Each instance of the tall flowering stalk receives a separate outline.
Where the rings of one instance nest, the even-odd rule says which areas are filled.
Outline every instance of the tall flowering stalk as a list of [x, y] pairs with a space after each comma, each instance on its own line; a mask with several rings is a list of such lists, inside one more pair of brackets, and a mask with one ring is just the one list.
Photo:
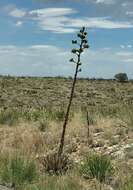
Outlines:
[[76, 82], [78, 73], [81, 72], [81, 64], [82, 66], [81, 59], [81, 55], [84, 51], [84, 50], [89, 48], [88, 42], [87, 39], [87, 33], [85, 27], [82, 27], [82, 28], [78, 34], [77, 33], [78, 40], [72, 40], [72, 44], [74, 44], [78, 46], [78, 48], [73, 48], [71, 52], [75, 55], [77, 60], [76, 60], [73, 58], [70, 59], [70, 62], [72, 62], [76, 64], [75, 72], [72, 86], [70, 95], [69, 102], [67, 108], [65, 117], [63, 125], [63, 128], [60, 141], [58, 153], [58, 159], [60, 158], [63, 152], [65, 136], [66, 128], [68, 122], [70, 110], [73, 98], [75, 87]]

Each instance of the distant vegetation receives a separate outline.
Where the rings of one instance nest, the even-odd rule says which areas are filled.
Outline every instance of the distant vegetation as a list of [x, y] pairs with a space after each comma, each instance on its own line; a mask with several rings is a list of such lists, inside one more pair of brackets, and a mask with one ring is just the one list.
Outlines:
[[119, 81], [120, 82], [127, 82], [128, 81], [128, 77], [126, 73], [119, 73], [115, 75], [115, 79]]

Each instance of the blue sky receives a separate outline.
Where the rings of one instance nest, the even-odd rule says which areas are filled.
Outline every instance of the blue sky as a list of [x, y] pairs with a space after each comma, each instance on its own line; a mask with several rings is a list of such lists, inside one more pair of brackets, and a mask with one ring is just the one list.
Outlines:
[[82, 58], [83, 62], [82, 71], [79, 76], [82, 77], [97, 77], [112, 78], [117, 72], [126, 72], [130, 78], [133, 78], [133, 40], [132, 36], [133, 32], [133, 0], [0, 0], [0, 25], [1, 23], [0, 32], [0, 74], [7, 75], [19, 75], [42, 76], [72, 76], [74, 71], [74, 65], [68, 61], [72, 56], [70, 52], [72, 47], [71, 40], [75, 38], [78, 31], [82, 26], [86, 26], [88, 31], [88, 40], [91, 48], [85, 52]]

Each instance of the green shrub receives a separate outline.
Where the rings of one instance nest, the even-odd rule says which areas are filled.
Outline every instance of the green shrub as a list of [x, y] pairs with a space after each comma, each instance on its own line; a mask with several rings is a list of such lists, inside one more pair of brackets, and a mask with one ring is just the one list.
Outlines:
[[10, 125], [11, 126], [17, 123], [17, 122], [19, 118], [19, 113], [17, 111], [11, 110], [4, 110], [0, 112], [0, 124]]
[[39, 122], [39, 130], [43, 132], [47, 131], [46, 130], [49, 126], [49, 122], [45, 119], [41, 120]]
[[27, 111], [24, 110], [21, 115], [21, 117], [25, 119], [27, 121], [38, 121], [42, 116], [43, 112], [38, 110], [25, 110]]
[[133, 181], [129, 181], [125, 186], [120, 189], [121, 190], [133, 190]]
[[119, 73], [115, 75], [114, 78], [120, 82], [123, 82], [128, 81], [128, 77], [126, 73]]
[[17, 157], [7, 158], [2, 158], [4, 159], [0, 162], [2, 163], [1, 167], [1, 171], [0, 176], [1, 180], [3, 183], [7, 183], [14, 184], [14, 186], [19, 187], [25, 184], [26, 183], [31, 183], [35, 178], [36, 180], [37, 175], [35, 163], [32, 161], [26, 160], [23, 158], [19, 156], [15, 156]]
[[52, 120], [59, 121], [59, 122], [64, 120], [65, 113], [64, 110], [60, 109], [58, 110], [47, 110], [46, 113], [46, 118]]
[[105, 182], [105, 181], [109, 175], [110, 176], [111, 176], [113, 171], [113, 167], [111, 162], [109, 158], [106, 156], [104, 155], [92, 154], [88, 156], [87, 156], [84, 162], [81, 166], [80, 170], [82, 175], [87, 178], [95, 178], [101, 182]]
[[63, 121], [65, 116], [65, 114], [64, 110], [59, 110], [55, 112], [55, 117], [57, 121]]

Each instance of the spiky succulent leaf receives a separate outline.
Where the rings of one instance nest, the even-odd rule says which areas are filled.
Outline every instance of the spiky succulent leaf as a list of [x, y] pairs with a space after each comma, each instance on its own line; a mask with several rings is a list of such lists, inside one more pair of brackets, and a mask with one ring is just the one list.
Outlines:
[[85, 39], [85, 35], [80, 32], [80, 34], [79, 32], [77, 36], [82, 39]]
[[83, 43], [87, 44], [89, 42], [85, 39], [84, 38]]
[[68, 61], [73, 62], [74, 62], [74, 59], [72, 58]]
[[74, 55], [77, 51], [77, 49], [72, 49], [72, 53], [74, 53]]
[[83, 49], [79, 49], [79, 53], [82, 53], [83, 51]]
[[77, 64], [80, 66], [83, 64], [80, 62]]
[[81, 27], [83, 28], [79, 31], [82, 33], [85, 31], [85, 27]]
[[84, 32], [84, 35], [87, 35], [87, 32]]
[[78, 71], [79, 72], [83, 71], [82, 70], [81, 67]]
[[72, 44], [77, 44], [77, 40], [72, 40]]
[[83, 47], [87, 49], [89, 48], [89, 45], [88, 44], [84, 44], [84, 46]]

